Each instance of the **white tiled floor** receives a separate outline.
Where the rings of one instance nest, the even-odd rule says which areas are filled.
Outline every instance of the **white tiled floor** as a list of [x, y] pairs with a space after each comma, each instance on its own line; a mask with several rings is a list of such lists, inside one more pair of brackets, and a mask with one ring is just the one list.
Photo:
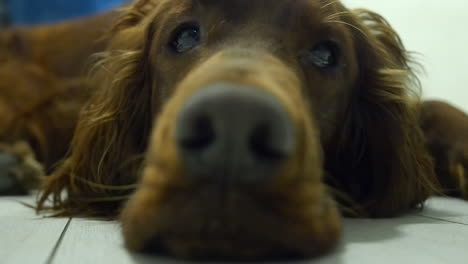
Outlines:
[[[30, 263], [46, 263], [58, 240], [68, 220], [66, 219], [43, 219], [35, 215], [33, 210], [24, 206], [16, 198], [0, 198], [0, 263], [13, 263], [17, 264]], [[32, 199], [26, 199], [22, 198], [23, 201], [32, 201]]]
[[[326, 264], [419, 264], [463, 264], [468, 263], [468, 202], [453, 199], [435, 198], [428, 201], [425, 210], [394, 219], [376, 220], [368, 220], [346, 219], [343, 243], [334, 254], [318, 260], [299, 262], [303, 264], [321, 263]], [[115, 222], [94, 221], [79, 219], [44, 219], [37, 217], [31, 209], [25, 207], [13, 198], [0, 198], [0, 263], [7, 264], [107, 264], [181, 263], [170, 259], [155, 259], [132, 255], [123, 248], [119, 225]]]

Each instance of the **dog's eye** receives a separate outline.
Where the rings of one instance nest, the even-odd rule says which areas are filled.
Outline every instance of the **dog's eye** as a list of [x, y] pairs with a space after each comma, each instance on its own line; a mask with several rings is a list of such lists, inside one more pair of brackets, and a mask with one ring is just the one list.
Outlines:
[[201, 37], [200, 34], [200, 30], [198, 26], [183, 26], [176, 31], [171, 40], [170, 46], [173, 51], [177, 53], [183, 53], [188, 51], [192, 49], [197, 46], [200, 42]]
[[320, 69], [327, 69], [332, 68], [338, 66], [339, 56], [339, 49], [336, 43], [330, 41], [326, 41], [318, 44], [311, 50], [307, 51], [303, 58], [307, 64], [315, 66]]

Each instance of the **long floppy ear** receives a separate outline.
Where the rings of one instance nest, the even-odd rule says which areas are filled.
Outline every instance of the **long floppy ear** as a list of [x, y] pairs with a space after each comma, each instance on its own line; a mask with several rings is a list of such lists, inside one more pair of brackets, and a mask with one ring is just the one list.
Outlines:
[[[136, 183], [136, 177], [141, 166], [142, 157], [152, 125], [151, 100], [152, 87], [149, 78], [147, 61], [149, 49], [148, 39], [151, 34], [151, 29], [140, 24], [145, 16], [146, 10], [150, 10], [150, 1], [143, 0], [123, 9], [123, 15], [114, 28], [107, 51], [98, 56], [102, 58], [96, 66], [94, 79], [97, 90], [82, 111], [67, 158], [49, 178], [44, 188], [38, 203], [38, 210], [51, 209], [61, 215], [80, 215], [115, 216], [120, 205], [134, 188], [132, 184]], [[52, 199], [52, 208], [47, 207], [47, 198]]]
[[425, 146], [423, 135], [418, 125], [419, 97], [419, 82], [411, 67], [413, 63], [410, 55], [405, 49], [399, 37], [386, 20], [376, 13], [365, 10], [352, 10], [349, 16], [343, 17], [343, 21], [352, 27], [359, 63], [360, 77], [353, 94], [339, 144], [336, 148], [336, 156], [331, 157], [329, 167], [336, 181], [355, 201], [359, 203], [368, 215], [379, 217], [395, 215], [405, 210], [419, 206], [428, 197], [438, 192], [439, 188], [431, 159]]

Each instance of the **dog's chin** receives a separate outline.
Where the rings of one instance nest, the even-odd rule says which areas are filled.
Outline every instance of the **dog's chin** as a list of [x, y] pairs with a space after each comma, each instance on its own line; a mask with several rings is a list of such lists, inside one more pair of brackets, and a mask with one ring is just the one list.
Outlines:
[[176, 189], [160, 192], [156, 190], [140, 189], [131, 200], [124, 211], [122, 221], [127, 247], [131, 250], [153, 255], [166, 255], [184, 259], [203, 260], [274, 260], [311, 258], [326, 253], [336, 245], [341, 231], [339, 215], [333, 203], [323, 201], [318, 197], [327, 197], [322, 193], [318, 193], [309, 201], [303, 201], [275, 194], [240, 190], [231, 190], [223, 193], [217, 188], [207, 185], [194, 185], [187, 189]]
[[[216, 238], [214, 237], [202, 239], [194, 238], [194, 235], [180, 235], [165, 239], [158, 238], [151, 241], [140, 253], [150, 256], [164, 256], [166, 257], [200, 261], [295, 261], [311, 258], [321, 254], [317, 252], [312, 255], [308, 252], [304, 252], [300, 249], [286, 248], [264, 241], [254, 241], [224, 237]], [[316, 245], [310, 245], [311, 249]]]
[[[242, 233], [234, 234], [226, 234], [225, 232], [215, 233], [162, 233], [147, 242], [140, 252], [152, 256], [163, 256], [189, 260], [210, 261], [273, 261], [300, 260], [317, 257], [330, 251], [333, 246], [324, 242], [321, 244], [312, 238], [306, 241], [299, 239], [293, 242], [289, 241], [281, 241], [280, 237], [275, 238], [266, 236], [260, 239], [254, 230], [246, 230]], [[287, 226], [283, 228], [287, 231]], [[272, 233], [277, 232], [272, 229]]]

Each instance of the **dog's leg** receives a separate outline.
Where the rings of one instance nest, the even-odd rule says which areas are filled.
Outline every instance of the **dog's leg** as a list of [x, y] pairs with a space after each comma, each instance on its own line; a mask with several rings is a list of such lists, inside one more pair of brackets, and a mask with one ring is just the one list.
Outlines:
[[468, 115], [464, 113], [460, 110], [446, 103], [435, 101], [428, 101], [423, 103], [421, 117], [421, 126], [425, 134], [429, 150], [430, 150], [434, 159], [436, 172], [440, 182], [446, 194], [458, 197], [462, 197], [468, 200]]
[[[24, 121], [28, 118], [17, 118], [32, 103], [36, 100], [35, 95], [40, 94], [36, 89], [37, 87], [35, 83], [41, 84], [42, 79], [36, 76], [31, 74], [25, 64], [20, 63], [15, 60], [3, 60], [0, 56], [0, 149], [0, 196], [7, 195], [21, 195], [28, 194], [30, 190], [38, 188], [44, 175], [44, 170], [43, 165], [36, 160], [38, 156], [37, 148], [33, 149], [30, 139], [27, 132], [29, 127], [36, 131], [38, 127], [36, 124], [30, 124]], [[44, 113], [37, 111], [38, 116]]]

